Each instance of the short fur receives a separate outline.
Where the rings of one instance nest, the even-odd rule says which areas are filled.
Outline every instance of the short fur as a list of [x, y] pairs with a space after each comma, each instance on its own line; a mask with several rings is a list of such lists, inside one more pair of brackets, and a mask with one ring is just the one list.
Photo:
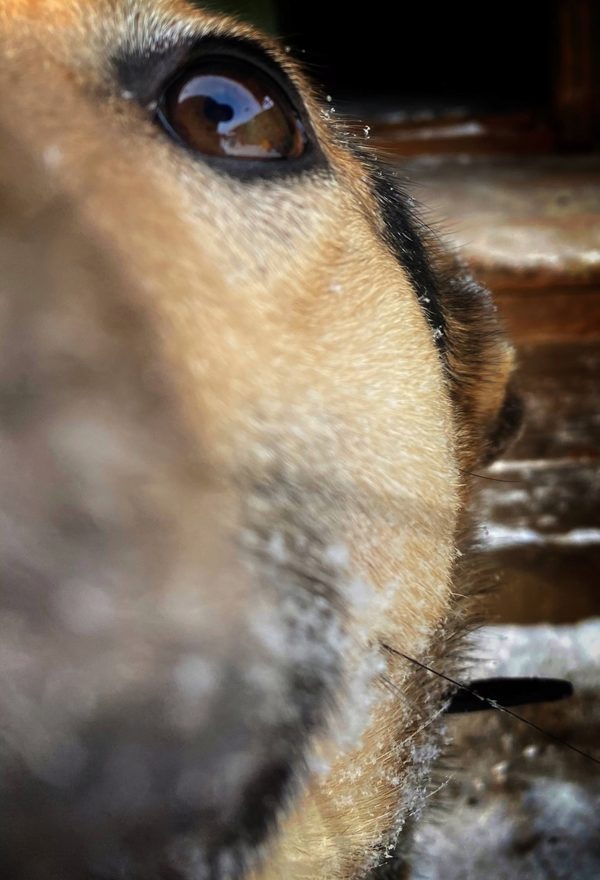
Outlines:
[[[322, 106], [298, 67], [276, 44], [247, 27], [179, 0], [0, 0], [0, 265], [0, 494], [2, 579], [0, 605], [0, 871], [12, 880], [228, 880], [347, 880], [368, 875], [390, 852], [404, 850], [439, 748], [439, 723], [446, 696], [443, 685], [382, 645], [450, 671], [460, 662], [459, 642], [471, 613], [455, 592], [456, 562], [469, 471], [498, 450], [509, 434], [504, 403], [513, 360], [488, 295], [421, 225], [389, 172], [350, 140]], [[251, 44], [290, 81], [306, 118], [315, 159], [299, 172], [236, 175], [175, 145], [152, 120], [156, 91], [204, 40]]]

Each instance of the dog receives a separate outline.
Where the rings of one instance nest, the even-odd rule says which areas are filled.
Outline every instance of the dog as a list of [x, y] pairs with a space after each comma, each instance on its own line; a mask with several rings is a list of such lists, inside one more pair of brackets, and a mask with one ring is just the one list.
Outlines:
[[449, 686], [417, 663], [448, 673], [461, 666], [461, 639], [472, 617], [459, 554], [466, 532], [470, 473], [502, 451], [519, 419], [512, 384], [514, 353], [498, 321], [490, 296], [415, 215], [414, 206], [360, 133], [335, 119], [287, 50], [246, 25], [184, 0], [0, 0], [1, 185], [0, 508], [0, 727], [0, 868], [12, 880], [343, 880], [377, 876], [393, 853], [397, 877], [442, 742], [441, 721]]

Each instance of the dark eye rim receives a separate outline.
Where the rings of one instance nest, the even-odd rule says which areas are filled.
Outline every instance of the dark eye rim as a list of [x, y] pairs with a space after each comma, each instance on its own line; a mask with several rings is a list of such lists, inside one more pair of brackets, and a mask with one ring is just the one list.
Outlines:
[[[198, 43], [195, 49], [160, 86], [154, 117], [155, 123], [166, 132], [170, 139], [198, 161], [239, 179], [254, 179], [296, 176], [304, 172], [328, 168], [328, 163], [321, 149], [307, 109], [295, 85], [276, 61], [261, 48], [248, 41], [206, 38]], [[286, 102], [301, 124], [306, 146], [301, 156], [295, 158], [268, 160], [213, 156], [201, 153], [186, 143], [174, 129], [165, 112], [168, 92], [198, 68], [208, 67], [212, 64], [240, 64], [250, 69], [254, 68], [262, 79], [273, 82], [276, 91]]]

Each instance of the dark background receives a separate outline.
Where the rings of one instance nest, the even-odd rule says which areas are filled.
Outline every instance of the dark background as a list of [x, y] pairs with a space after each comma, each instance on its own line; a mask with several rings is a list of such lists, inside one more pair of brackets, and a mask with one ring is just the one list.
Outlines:
[[279, 4], [279, 31], [289, 43], [305, 50], [305, 57], [314, 75], [335, 97], [372, 98], [392, 97], [400, 104], [454, 104], [479, 108], [508, 109], [548, 105], [552, 94], [553, 38], [555, 15], [546, 14], [551, 3], [505, 1], [501, 4], [378, 3], [342, 12], [343, 7], [312, 0], [300, 3], [283, 0]]

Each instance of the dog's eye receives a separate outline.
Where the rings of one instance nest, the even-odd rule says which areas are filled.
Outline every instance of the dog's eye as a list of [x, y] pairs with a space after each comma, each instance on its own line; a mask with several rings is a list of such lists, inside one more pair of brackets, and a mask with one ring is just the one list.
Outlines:
[[298, 159], [304, 153], [306, 142], [304, 128], [292, 105], [278, 84], [267, 75], [250, 64], [239, 61], [213, 59], [191, 67], [167, 88], [159, 104], [158, 118], [169, 133], [189, 148], [206, 156], [265, 161]]

